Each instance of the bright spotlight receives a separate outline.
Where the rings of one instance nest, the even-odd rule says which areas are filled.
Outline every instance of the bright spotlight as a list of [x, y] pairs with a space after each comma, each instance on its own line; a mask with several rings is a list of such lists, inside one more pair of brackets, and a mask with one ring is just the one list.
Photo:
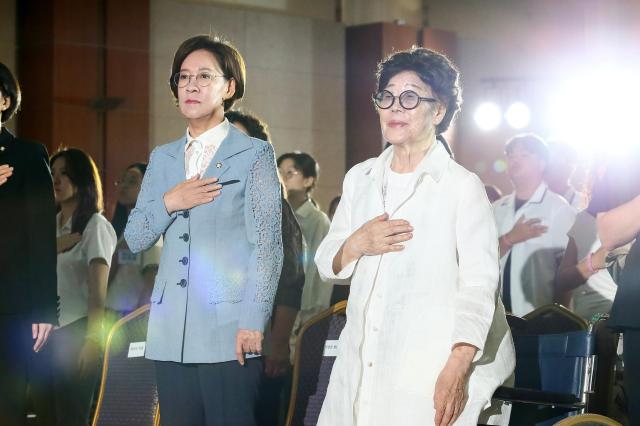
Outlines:
[[522, 102], [515, 102], [508, 108], [505, 114], [505, 118], [507, 122], [512, 128], [517, 129], [521, 129], [525, 127], [529, 124], [530, 118], [530, 111], [526, 104]]
[[501, 111], [499, 107], [495, 103], [489, 102], [485, 102], [480, 104], [476, 110], [474, 115], [474, 119], [476, 123], [482, 130], [487, 131], [492, 130], [498, 127], [501, 121]]

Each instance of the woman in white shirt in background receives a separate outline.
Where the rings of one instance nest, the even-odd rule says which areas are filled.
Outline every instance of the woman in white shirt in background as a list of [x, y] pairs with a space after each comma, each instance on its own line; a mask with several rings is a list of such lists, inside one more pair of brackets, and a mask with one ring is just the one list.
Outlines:
[[135, 163], [127, 167], [122, 176], [116, 183], [117, 187], [117, 202], [112, 221], [118, 240], [110, 269], [106, 305], [109, 311], [115, 314], [108, 323], [112, 322], [117, 319], [148, 303], [153, 287], [159, 264], [162, 246], [161, 239], [148, 250], [135, 254], [131, 252], [124, 238], [124, 231], [130, 211], [134, 208], [140, 191], [143, 178], [147, 167], [146, 163]]
[[[306, 245], [306, 258], [304, 263], [305, 279], [300, 310], [293, 331], [293, 336], [297, 335], [301, 325], [315, 315], [329, 307], [333, 288], [331, 284], [322, 282], [318, 273], [314, 260], [316, 250], [326, 235], [329, 229], [330, 221], [326, 214], [319, 209], [315, 201], [311, 198], [311, 194], [317, 183], [319, 174], [319, 166], [313, 157], [307, 153], [297, 152], [290, 152], [280, 156], [276, 161], [287, 192], [287, 198], [294, 211], [303, 234]], [[292, 337], [292, 346], [295, 342], [295, 337]]]
[[52, 372], [57, 424], [67, 426], [88, 424], [93, 394], [99, 374], [102, 351], [103, 318], [110, 262], [116, 245], [116, 237], [113, 227], [101, 213], [103, 206], [101, 183], [97, 168], [91, 157], [81, 150], [70, 148], [58, 152], [52, 156], [50, 163], [53, 176], [55, 200], [59, 207], [56, 232], [58, 239], [57, 272], [59, 304], [59, 328], [54, 331], [52, 338]]

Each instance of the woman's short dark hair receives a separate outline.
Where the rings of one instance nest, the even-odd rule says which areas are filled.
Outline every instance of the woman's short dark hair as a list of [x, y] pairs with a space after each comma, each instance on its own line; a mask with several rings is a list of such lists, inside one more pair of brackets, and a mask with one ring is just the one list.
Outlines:
[[446, 131], [460, 109], [462, 102], [462, 90], [459, 79], [460, 74], [455, 65], [444, 55], [429, 49], [415, 46], [410, 49], [394, 52], [378, 64], [377, 71], [377, 84], [378, 92], [386, 87], [393, 76], [405, 71], [414, 71], [425, 84], [429, 85], [434, 95], [446, 108], [446, 112], [442, 120], [436, 127], [436, 134], [440, 134]]
[[304, 178], [314, 177], [313, 184], [307, 190], [308, 193], [314, 188], [317, 182], [319, 174], [319, 166], [315, 159], [310, 155], [306, 153], [297, 151], [286, 153], [278, 157], [277, 162], [278, 168], [284, 160], [288, 159], [292, 160], [296, 169], [301, 172]]
[[523, 134], [520, 134], [513, 137], [505, 144], [505, 152], [508, 156], [517, 146], [520, 146], [528, 152], [537, 156], [546, 163], [549, 161], [549, 150], [546, 142], [539, 136], [533, 133], [527, 133]]
[[19, 108], [21, 101], [21, 92], [19, 84], [17, 80], [7, 66], [0, 62], [0, 91], [3, 97], [8, 97], [10, 100], [10, 105], [4, 112], [0, 112], [1, 118], [1, 124], [7, 122]]
[[249, 136], [266, 141], [270, 141], [270, 137], [267, 124], [263, 122], [260, 118], [250, 113], [237, 110], [232, 110], [225, 113], [226, 118], [232, 123], [238, 123], [248, 130]]
[[101, 179], [96, 165], [92, 158], [81, 149], [73, 148], [64, 148], [57, 151], [50, 159], [50, 167], [54, 164], [57, 159], [61, 158], [65, 160], [65, 170], [68, 177], [71, 182], [77, 189], [77, 195], [78, 205], [72, 216], [72, 233], [82, 233], [93, 214], [102, 212], [103, 208], [103, 200]]
[[[129, 210], [126, 206], [119, 202], [117, 202], [116, 205], [111, 223], [117, 235], [118, 239], [122, 236], [127, 223], [129, 214]], [[144, 177], [147, 167], [147, 163], [134, 163], [130, 165], [124, 170], [137, 169], [140, 173]]]
[[223, 73], [224, 77], [228, 80], [233, 79], [235, 82], [235, 92], [231, 98], [224, 100], [224, 107], [225, 111], [230, 109], [236, 100], [243, 97], [245, 88], [246, 70], [244, 60], [236, 48], [226, 41], [218, 37], [214, 37], [207, 35], [200, 35], [185, 40], [178, 48], [174, 56], [169, 83], [176, 103], [178, 99], [178, 88], [173, 78], [179, 72], [186, 57], [195, 51], [200, 50], [204, 50], [212, 54], [216, 59]]

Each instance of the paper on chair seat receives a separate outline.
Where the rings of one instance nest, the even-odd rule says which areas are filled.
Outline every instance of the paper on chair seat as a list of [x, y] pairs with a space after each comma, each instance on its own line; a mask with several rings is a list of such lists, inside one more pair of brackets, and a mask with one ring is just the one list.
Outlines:
[[323, 356], [328, 357], [336, 357], [338, 353], [338, 340], [326, 340], [324, 349]]
[[128, 358], [140, 357], [144, 357], [145, 350], [146, 342], [133, 342], [129, 344]]

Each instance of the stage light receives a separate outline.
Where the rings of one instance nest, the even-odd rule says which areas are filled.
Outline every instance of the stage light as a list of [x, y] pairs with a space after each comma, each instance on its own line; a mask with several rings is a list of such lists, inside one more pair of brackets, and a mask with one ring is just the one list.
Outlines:
[[625, 152], [634, 144], [638, 143], [636, 126], [637, 118], [637, 101], [640, 97], [640, 86], [632, 70], [608, 67], [594, 67], [594, 71], [579, 75], [563, 83], [550, 101], [549, 110], [552, 137], [570, 141], [580, 150], [596, 152], [605, 150]]
[[474, 114], [474, 119], [476, 123], [482, 130], [487, 131], [493, 130], [499, 126], [502, 118], [501, 110], [495, 103], [489, 102], [484, 102], [478, 106]]
[[522, 102], [516, 102], [510, 105], [505, 114], [505, 118], [507, 122], [512, 128], [517, 129], [521, 129], [525, 127], [529, 124], [530, 120], [530, 111], [527, 105]]

